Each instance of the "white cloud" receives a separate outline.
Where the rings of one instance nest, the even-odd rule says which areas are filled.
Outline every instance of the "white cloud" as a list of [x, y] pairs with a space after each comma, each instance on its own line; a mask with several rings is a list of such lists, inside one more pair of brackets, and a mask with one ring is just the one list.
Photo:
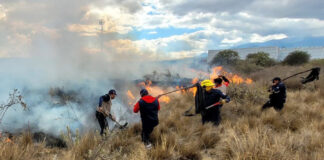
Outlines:
[[221, 43], [237, 43], [242, 41], [243, 39], [240, 37], [236, 37], [238, 38], [230, 39], [226, 38], [221, 41]]
[[[7, 1], [0, 5], [0, 48], [2, 51], [1, 56], [5, 54], [15, 56], [22, 51], [26, 51], [38, 42], [41, 37], [45, 37], [51, 40], [59, 39], [76, 40], [82, 39], [80, 43], [86, 52], [93, 53], [97, 53], [99, 46], [99, 37], [100, 27], [98, 23], [99, 19], [105, 20], [104, 29], [104, 39], [107, 43], [114, 42], [111, 40], [129, 40], [133, 42], [115, 41], [114, 45], [118, 44], [129, 50], [134, 50], [136, 54], [149, 54], [154, 55], [158, 58], [187, 56], [196, 54], [207, 51], [209, 49], [226, 48], [245, 43], [254, 42], [261, 42], [295, 36], [324, 36], [324, 20], [314, 14], [322, 11], [315, 11], [304, 16], [288, 9], [292, 9], [300, 10], [300, 8], [289, 7], [289, 5], [281, 6], [276, 6], [274, 2], [268, 1], [244, 0], [239, 2], [234, 0], [222, 1], [218, 0], [188, 1], [183, 0], [179, 1], [161, 0], [126, 0], [120, 1], [116, 0], [102, 1], [98, 0], [88, 1], [81, 1], [73, 0], [69, 1], [57, 0], [60, 2], [44, 1], [20, 1]], [[136, 40], [136, 35], [129, 35], [130, 31], [149, 29], [153, 30], [147, 34], [160, 34], [154, 29], [167, 27], [193, 29], [200, 28], [197, 32], [148, 40]], [[286, 16], [281, 16], [276, 13], [270, 14], [267, 5], [278, 7], [277, 11]], [[8, 40], [3, 37], [13, 37], [17, 36], [19, 40], [25, 42], [18, 46], [19, 41], [12, 39], [9, 44]], [[296, 7], [300, 6], [301, 0], [294, 1], [288, 0], [289, 4]], [[137, 46], [134, 48], [125, 46], [125, 44], [131, 44]], [[21, 48], [20, 51], [13, 51], [13, 46], [17, 46], [15, 49]], [[123, 48], [117, 47], [118, 51], [124, 51]], [[263, 8], [268, 13], [261, 14]], [[306, 11], [310, 8], [306, 3]], [[256, 8], [257, 3], [261, 8]], [[288, 10], [284, 14], [284, 8]], [[319, 5], [319, 0], [315, 2]]]
[[276, 34], [264, 36], [262, 36], [258, 34], [252, 34], [250, 42], [263, 42], [271, 40], [277, 40], [287, 38], [287, 35], [283, 34]]

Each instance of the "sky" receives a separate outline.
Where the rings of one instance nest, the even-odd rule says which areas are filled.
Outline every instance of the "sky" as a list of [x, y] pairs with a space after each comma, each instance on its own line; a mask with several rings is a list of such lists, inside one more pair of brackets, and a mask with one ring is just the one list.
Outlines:
[[[0, 0], [0, 58], [7, 58], [33, 57], [42, 54], [63, 54], [71, 51], [83, 54], [96, 55], [113, 53], [130, 59], [140, 56], [154, 60], [184, 58], [198, 55], [210, 49], [219, 49], [230, 48], [236, 45], [297, 37], [305, 37], [324, 36], [324, 0], [318, 0], [198, 0], [87, 0]], [[104, 22], [104, 30], [102, 34], [98, 22], [101, 18]]]

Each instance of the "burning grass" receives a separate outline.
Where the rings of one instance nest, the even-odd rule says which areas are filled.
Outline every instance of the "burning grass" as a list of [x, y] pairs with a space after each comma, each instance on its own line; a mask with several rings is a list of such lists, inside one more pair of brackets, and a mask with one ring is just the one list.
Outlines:
[[324, 156], [324, 118], [323, 81], [317, 81], [315, 90], [312, 84], [308, 84], [301, 90], [289, 90], [286, 106], [281, 112], [277, 112], [272, 109], [262, 112], [260, 110], [262, 104], [267, 98], [266, 88], [264, 83], [267, 79], [260, 79], [249, 85], [243, 83], [231, 85], [228, 91], [233, 101], [222, 108], [221, 113], [223, 120], [219, 126], [215, 127], [210, 124], [202, 125], [200, 115], [189, 117], [183, 116], [183, 112], [195, 104], [191, 93], [186, 94], [175, 94], [169, 97], [170, 99], [169, 103], [162, 103], [159, 115], [160, 119], [160, 123], [155, 129], [152, 135], [154, 147], [150, 150], [146, 150], [144, 146], [141, 142], [141, 124], [137, 123], [131, 125], [126, 129], [109, 132], [107, 136], [103, 138], [98, 135], [98, 133], [93, 132], [80, 136], [73, 140], [68, 141], [68, 147], [64, 149], [56, 148], [49, 148], [42, 142], [35, 143], [30, 141], [30, 135], [26, 134], [14, 137], [11, 142], [0, 142], [0, 159], [278, 159], [322, 159]]

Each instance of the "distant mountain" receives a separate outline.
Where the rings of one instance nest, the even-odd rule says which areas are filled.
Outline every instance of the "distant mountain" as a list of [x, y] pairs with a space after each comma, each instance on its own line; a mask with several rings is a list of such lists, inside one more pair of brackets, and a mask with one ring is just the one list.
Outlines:
[[324, 37], [302, 37], [304, 38], [296, 37], [291, 37], [293, 38], [288, 38], [277, 40], [273, 40], [265, 42], [259, 43], [250, 43], [239, 45], [232, 48], [248, 48], [261, 47], [272, 46], [276, 46], [281, 48], [285, 48], [302, 47], [311, 47], [320, 46], [324, 46]]

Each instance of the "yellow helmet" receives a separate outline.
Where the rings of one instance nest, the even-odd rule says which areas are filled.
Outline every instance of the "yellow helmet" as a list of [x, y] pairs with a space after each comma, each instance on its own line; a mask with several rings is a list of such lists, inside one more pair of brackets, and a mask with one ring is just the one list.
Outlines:
[[204, 87], [211, 87], [215, 85], [211, 80], [205, 80], [201, 82], [201, 86]]

